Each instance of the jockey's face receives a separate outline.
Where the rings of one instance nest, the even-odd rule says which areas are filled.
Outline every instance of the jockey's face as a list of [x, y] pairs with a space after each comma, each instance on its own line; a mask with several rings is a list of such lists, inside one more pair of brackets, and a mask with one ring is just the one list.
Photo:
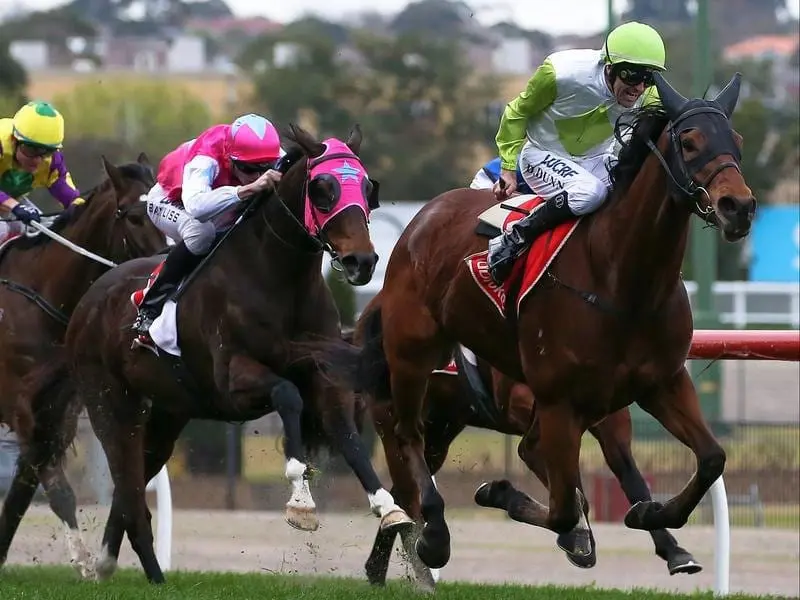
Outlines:
[[20, 168], [25, 171], [32, 173], [37, 170], [46, 156], [52, 154], [52, 152], [46, 152], [41, 149], [29, 146], [23, 143], [18, 143], [16, 147], [15, 158]]
[[234, 164], [233, 169], [233, 173], [235, 177], [241, 185], [246, 185], [255, 181], [259, 177], [260, 173], [255, 173], [245, 172], [239, 168]]
[[627, 67], [621, 64], [621, 68], [617, 68], [613, 70], [607, 67], [607, 78], [609, 82], [609, 86], [617, 102], [622, 106], [626, 108], [631, 108], [638, 100], [648, 86], [653, 84], [653, 79], [652, 72], [648, 69], [632, 67]]

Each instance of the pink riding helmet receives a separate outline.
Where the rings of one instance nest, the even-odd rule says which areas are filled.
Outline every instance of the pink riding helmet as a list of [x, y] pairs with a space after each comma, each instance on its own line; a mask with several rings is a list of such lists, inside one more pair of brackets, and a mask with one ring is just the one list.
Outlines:
[[277, 160], [281, 153], [279, 133], [270, 121], [263, 117], [255, 114], [247, 114], [236, 119], [231, 125], [229, 146], [231, 159], [245, 163], [265, 163]]

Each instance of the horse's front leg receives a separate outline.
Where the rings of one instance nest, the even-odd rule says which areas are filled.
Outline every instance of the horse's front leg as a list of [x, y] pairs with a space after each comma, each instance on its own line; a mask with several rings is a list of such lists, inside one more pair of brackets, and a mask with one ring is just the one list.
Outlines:
[[398, 505], [390, 492], [384, 488], [371, 462], [370, 455], [355, 424], [356, 400], [353, 393], [341, 390], [324, 384], [320, 377], [314, 377], [314, 398], [321, 402], [319, 408], [322, 415], [323, 426], [334, 448], [341, 453], [367, 493], [368, 501], [373, 514], [381, 519], [380, 530], [392, 529], [400, 531], [412, 528], [413, 522], [406, 512]]
[[683, 527], [693, 511], [713, 484], [723, 473], [726, 457], [725, 453], [712, 434], [703, 417], [692, 381], [685, 366], [670, 384], [658, 390], [651, 396], [637, 400], [641, 407], [652, 415], [675, 437], [692, 450], [696, 458], [697, 470], [682, 491], [663, 505], [653, 501], [638, 502], [629, 511], [625, 518], [625, 523], [628, 527], [650, 531], [664, 528], [675, 529]]
[[293, 527], [307, 531], [315, 531], [320, 526], [314, 501], [308, 484], [309, 472], [305, 459], [301, 428], [301, 417], [303, 410], [303, 400], [296, 385], [290, 381], [277, 375], [268, 367], [245, 355], [234, 355], [229, 364], [228, 394], [235, 406], [251, 410], [260, 405], [269, 405], [275, 409], [282, 421], [284, 433], [284, 453], [286, 461], [285, 475], [290, 482], [292, 490], [290, 498], [286, 505], [286, 520]]
[[[652, 500], [650, 491], [633, 457], [631, 448], [632, 436], [632, 424], [629, 410], [625, 408], [610, 415], [596, 425], [589, 428], [590, 433], [598, 440], [607, 464], [617, 479], [631, 505], [641, 501], [648, 501]], [[702, 570], [702, 565], [686, 550], [680, 546], [675, 538], [665, 529], [649, 531], [658, 556], [667, 562], [668, 570], [671, 575], [680, 573], [693, 574]]]

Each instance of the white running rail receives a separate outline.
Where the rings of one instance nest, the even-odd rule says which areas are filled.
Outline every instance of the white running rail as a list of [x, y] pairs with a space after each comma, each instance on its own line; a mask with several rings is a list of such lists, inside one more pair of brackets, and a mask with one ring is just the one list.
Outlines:
[[155, 491], [157, 506], [156, 556], [162, 571], [168, 571], [171, 567], [173, 512], [170, 482], [166, 464], [153, 479], [146, 486], [146, 491]]

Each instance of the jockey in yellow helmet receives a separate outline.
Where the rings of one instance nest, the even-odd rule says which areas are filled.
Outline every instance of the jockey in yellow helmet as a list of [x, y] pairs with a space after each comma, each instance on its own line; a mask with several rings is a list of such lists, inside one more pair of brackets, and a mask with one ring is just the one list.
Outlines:
[[47, 188], [51, 195], [66, 208], [73, 204], [80, 204], [84, 202], [67, 169], [61, 150], [64, 138], [64, 119], [58, 111], [47, 102], [29, 102], [17, 111], [13, 118], [0, 119], [0, 208], [10, 211], [22, 224], [40, 220], [39, 212], [32, 206], [22, 204], [16, 199], [36, 188]]

